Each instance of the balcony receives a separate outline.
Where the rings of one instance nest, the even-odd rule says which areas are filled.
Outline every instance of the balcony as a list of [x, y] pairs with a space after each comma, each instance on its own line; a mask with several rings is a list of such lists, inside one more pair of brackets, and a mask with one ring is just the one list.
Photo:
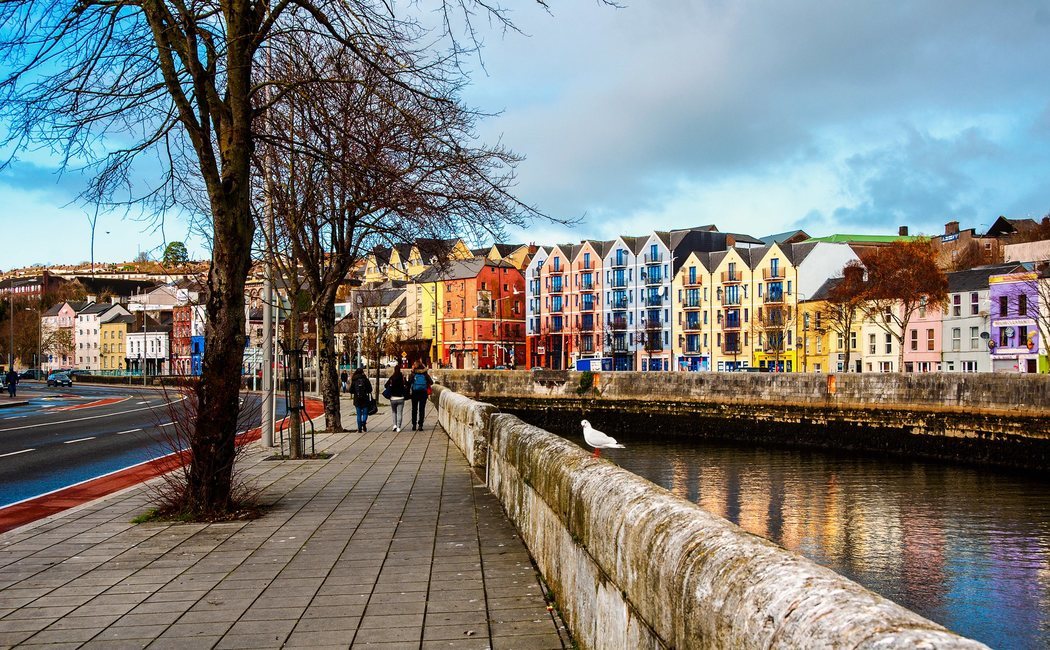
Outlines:
[[613, 256], [610, 261], [609, 266], [612, 268], [623, 268], [627, 266], [627, 257], [625, 254], [622, 258], [618, 258], [618, 256]]
[[741, 349], [739, 344], [722, 344], [721, 350], [723, 354], [732, 354], [736, 355], [741, 353]]
[[644, 262], [647, 264], [655, 264], [663, 262], [663, 253], [657, 253], [656, 255], [646, 254], [644, 256]]
[[701, 330], [701, 324], [699, 320], [694, 321], [686, 320], [684, 327], [684, 331], [689, 332], [696, 332]]
[[784, 269], [780, 268], [775, 269], [763, 269], [763, 279], [768, 280], [782, 279], [785, 277], [784, 273]]
[[722, 329], [728, 331], [739, 330], [741, 326], [741, 322], [739, 318], [733, 319], [726, 319], [722, 325]]
[[554, 293], [558, 294], [563, 293], [564, 287], [563, 283], [559, 282], [555, 283], [551, 282], [550, 293]]
[[579, 327], [579, 331], [582, 332], [590, 333], [594, 331], [594, 322], [593, 320], [589, 322], [585, 320], [581, 322], [581, 324]]
[[627, 327], [627, 318], [613, 318], [611, 322], [611, 326], [614, 331], [626, 331]]
[[611, 281], [612, 288], [627, 288], [627, 280], [626, 276], [619, 276], [614, 275]]
[[581, 291], [589, 292], [594, 290], [594, 280], [583, 280], [580, 285]]
[[561, 333], [563, 330], [563, 325], [559, 324], [551, 323], [549, 330], [552, 333]]
[[540, 266], [535, 266], [537, 267], [534, 267], [530, 275], [533, 278], [540, 278], [541, 276], [541, 271]]
[[724, 306], [741, 306], [740, 297], [741, 296], [737, 295], [732, 297], [727, 296], [723, 296], [720, 300], [720, 304]]
[[646, 295], [644, 301], [645, 306], [650, 307], [660, 307], [663, 303], [663, 295]]
[[662, 280], [662, 275], [658, 272], [647, 272], [649, 273], [642, 272], [642, 281], [647, 285], [657, 285], [661, 284]]
[[698, 275], [694, 278], [690, 278], [686, 273], [683, 284], [687, 287], [697, 287], [702, 286], [702, 276]]
[[730, 271], [723, 271], [721, 274], [721, 281], [723, 284], [732, 283], [740, 283], [742, 280], [742, 271], [728, 272]]
[[688, 300], [683, 307], [688, 310], [701, 308], [700, 300]]
[[627, 298], [614, 298], [611, 302], [611, 308], [615, 310], [620, 310], [627, 309], [628, 305], [628, 301]]
[[556, 305], [552, 304], [552, 306], [548, 313], [557, 314], [563, 313], [564, 309], [564, 305]]
[[584, 301], [581, 305], [580, 311], [585, 312], [591, 312], [595, 310], [595, 301], [588, 302]]
[[614, 342], [612, 346], [612, 351], [615, 355], [617, 353], [621, 354], [629, 352], [628, 346], [623, 342]]
[[783, 296], [783, 292], [777, 292], [775, 293], [767, 293], [763, 299], [763, 302], [768, 305], [783, 304], [784, 301]]

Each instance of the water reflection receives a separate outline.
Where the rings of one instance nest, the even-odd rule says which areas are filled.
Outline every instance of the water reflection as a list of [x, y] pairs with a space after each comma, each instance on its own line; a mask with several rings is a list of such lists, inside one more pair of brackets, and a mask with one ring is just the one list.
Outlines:
[[[1015, 476], [1008, 472], [875, 457], [866, 458], [813, 451], [746, 447], [707, 441], [685, 442], [678, 438], [648, 442], [619, 436], [628, 449], [603, 451], [603, 456], [755, 534], [800, 553], [961, 634], [1000, 648], [1050, 648], [1050, 481], [1031, 475]], [[574, 430], [566, 436], [583, 446], [581, 435]]]

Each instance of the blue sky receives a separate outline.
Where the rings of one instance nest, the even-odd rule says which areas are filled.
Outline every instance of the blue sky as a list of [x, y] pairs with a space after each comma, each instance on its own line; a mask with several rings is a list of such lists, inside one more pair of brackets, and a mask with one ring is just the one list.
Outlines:
[[[542, 221], [513, 238], [539, 242], [577, 240], [712, 223], [724, 230], [763, 235], [799, 227], [819, 236], [836, 232], [892, 232], [905, 223], [915, 232], [938, 233], [950, 219], [981, 228], [1000, 215], [1040, 217], [1050, 209], [1050, 10], [1045, 3], [932, 2], [876, 3], [682, 1], [634, 3], [615, 9], [581, 1], [552, 3], [552, 15], [527, 2], [512, 3], [513, 17], [525, 34], [485, 33], [484, 70], [476, 70], [465, 98], [474, 107], [498, 113], [478, 129], [485, 141], [500, 141], [526, 157], [518, 171], [518, 196], [554, 217], [583, 220], [570, 228]], [[0, 177], [1, 224], [5, 234], [0, 266], [85, 260], [89, 258], [87, 210], [74, 201], [83, 180], [74, 172], [58, 179], [47, 156], [36, 154]], [[103, 213], [96, 243], [96, 260], [128, 259], [163, 242], [153, 225]], [[169, 214], [163, 233], [169, 240], [186, 238], [187, 226]]]

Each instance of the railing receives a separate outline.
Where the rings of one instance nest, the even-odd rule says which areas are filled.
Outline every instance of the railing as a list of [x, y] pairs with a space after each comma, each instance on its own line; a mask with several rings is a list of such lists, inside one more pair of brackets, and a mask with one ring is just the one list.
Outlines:
[[727, 319], [724, 321], [723, 328], [725, 330], [739, 330], [741, 325], [740, 319]]
[[552, 323], [550, 326], [550, 330], [549, 331], [553, 333], [559, 333], [563, 331], [563, 325], [560, 325]]
[[581, 311], [587, 312], [594, 311], [596, 303], [593, 301], [589, 302], [585, 302], [581, 303]]
[[763, 277], [765, 280], [776, 279], [784, 279], [784, 269], [780, 268], [776, 269], [763, 269]]
[[560, 305], [556, 306], [552, 304], [552, 306], [549, 313], [562, 313], [564, 308], [564, 305]]
[[782, 291], [777, 293], [767, 293], [763, 300], [764, 304], [780, 304], [784, 303]]
[[701, 329], [701, 325], [700, 321], [692, 321], [686, 320], [684, 328], [687, 332], [695, 331], [699, 331]]
[[581, 283], [581, 291], [594, 291], [594, 280], [582, 280]]
[[612, 288], [626, 288], [627, 284], [627, 280], [626, 276], [622, 276], [618, 277], [614, 275], [611, 281]]
[[741, 348], [739, 343], [734, 345], [724, 344], [721, 347], [721, 351], [726, 354], [741, 354]]
[[702, 276], [697, 276], [694, 278], [690, 278], [687, 274], [684, 282], [684, 286], [690, 287], [691, 286], [702, 286]]
[[627, 256], [624, 256], [622, 260], [619, 259], [614, 255], [611, 259], [609, 266], [614, 268], [627, 267]]
[[645, 305], [649, 307], [657, 307], [663, 304], [663, 295], [645, 295]]
[[724, 306], [738, 306], [741, 304], [739, 295], [731, 298], [727, 296], [723, 296], [720, 300], [720, 304]]
[[539, 266], [535, 267], [530, 275], [534, 278], [540, 278], [541, 276], [541, 270]]
[[627, 309], [628, 306], [628, 302], [627, 298], [622, 298], [618, 299], [612, 299], [611, 304], [612, 309]]
[[579, 327], [580, 332], [594, 332], [594, 321], [589, 322], [583, 321]]
[[738, 283], [742, 281], [742, 271], [728, 272], [730, 271], [723, 271], [721, 274], [721, 279], [722, 283]]
[[685, 350], [684, 350], [686, 354], [696, 354], [700, 353], [700, 348], [697, 344], [697, 346], [686, 346]]
[[627, 320], [623, 318], [614, 318], [611, 322], [611, 326], [614, 331], [625, 331], [627, 328]]
[[658, 272], [652, 273], [648, 272], [646, 273], [642, 273], [642, 279], [645, 284], [649, 285], [653, 285], [660, 284], [662, 280], [661, 274]]
[[628, 353], [629, 351], [628, 347], [626, 343], [614, 343], [612, 347], [612, 353]]
[[701, 306], [700, 302], [697, 298], [697, 300], [688, 300], [684, 306], [685, 309], [699, 309]]
[[562, 282], [552, 282], [550, 290], [551, 293], [562, 293], [564, 289], [564, 286]]
[[663, 260], [663, 253], [657, 253], [656, 255], [646, 254], [644, 255], [644, 259], [645, 263], [661, 263]]

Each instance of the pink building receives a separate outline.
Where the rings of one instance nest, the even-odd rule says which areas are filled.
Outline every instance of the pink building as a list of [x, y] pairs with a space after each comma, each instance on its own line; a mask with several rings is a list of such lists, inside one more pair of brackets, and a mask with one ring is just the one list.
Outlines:
[[578, 245], [572, 246], [570, 252], [571, 264], [568, 282], [568, 292], [565, 299], [566, 313], [566, 324], [569, 329], [568, 352], [570, 368], [580, 359], [600, 359], [602, 355], [603, 341], [603, 331], [601, 315], [602, 305], [602, 257], [599, 243], [585, 241]]
[[74, 368], [74, 351], [76, 347], [75, 324], [77, 314], [92, 304], [88, 301], [67, 301], [54, 306], [42, 315], [41, 320], [42, 368], [47, 371]]
[[903, 359], [904, 365], [904, 372], [935, 372], [941, 370], [943, 314], [940, 309], [921, 306], [912, 319], [905, 334]]

